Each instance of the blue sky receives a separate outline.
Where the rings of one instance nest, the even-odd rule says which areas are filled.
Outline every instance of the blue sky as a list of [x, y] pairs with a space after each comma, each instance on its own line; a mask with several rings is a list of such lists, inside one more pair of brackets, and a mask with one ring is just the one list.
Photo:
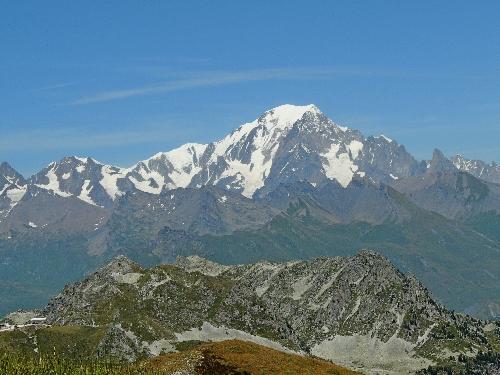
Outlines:
[[363, 131], [366, 135], [383, 133], [403, 143], [417, 158], [428, 158], [436, 146], [447, 154], [462, 153], [469, 157], [500, 161], [500, 1], [490, 1], [285, 1], [121, 1], [99, 2], [77, 1], [3, 1], [0, 19], [0, 160], [6, 160], [26, 176], [52, 161], [67, 155], [88, 155], [108, 163], [124, 166], [187, 142], [206, 142], [218, 139], [241, 123], [252, 120], [266, 109], [282, 104], [315, 104], [334, 121]]

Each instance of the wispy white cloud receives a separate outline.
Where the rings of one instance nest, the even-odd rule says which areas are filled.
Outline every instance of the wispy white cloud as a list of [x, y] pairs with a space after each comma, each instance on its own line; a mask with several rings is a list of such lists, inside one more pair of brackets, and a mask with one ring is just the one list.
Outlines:
[[42, 87], [31, 89], [31, 92], [41, 92], [58, 90], [77, 85], [80, 82], [62, 82], [55, 84], [49, 85]]
[[196, 88], [218, 86], [248, 82], [276, 80], [293, 80], [318, 79], [339, 76], [362, 76], [383, 75], [387, 76], [400, 74], [393, 71], [376, 71], [369, 69], [321, 68], [302, 68], [298, 69], [288, 68], [276, 68], [274, 69], [265, 69], [241, 71], [216, 71], [200, 73], [184, 78], [171, 80], [144, 86], [131, 88], [106, 91], [83, 97], [70, 102], [69, 105], [82, 105], [124, 99], [132, 97], [166, 93]]

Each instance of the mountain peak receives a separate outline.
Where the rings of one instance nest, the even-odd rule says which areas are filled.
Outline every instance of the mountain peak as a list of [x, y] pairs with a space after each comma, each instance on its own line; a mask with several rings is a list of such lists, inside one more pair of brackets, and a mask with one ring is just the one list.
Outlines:
[[87, 164], [87, 163], [90, 158], [81, 157], [75, 156], [66, 156], [59, 161], [50, 163], [48, 167], [54, 167], [61, 164]]
[[141, 270], [141, 268], [138, 264], [127, 257], [123, 255], [119, 255], [110, 262], [99, 269], [96, 273], [99, 274], [105, 274], [109, 275], [115, 273], [123, 274], [133, 272], [137, 272]]
[[3, 170], [5, 168], [12, 168], [9, 163], [8, 163], [4, 161], [5, 162], [0, 163], [0, 170]]
[[10, 175], [17, 174], [17, 170], [16, 172], [13, 167], [8, 163], [6, 162], [2, 162], [0, 165], [0, 174], [6, 175]]
[[442, 152], [438, 149], [434, 149], [432, 160], [430, 162], [429, 167], [429, 171], [436, 172], [443, 172], [456, 169], [454, 165], [450, 160], [446, 158]]
[[151, 160], [164, 159], [168, 159], [173, 165], [178, 164], [183, 166], [193, 161], [193, 157], [201, 157], [207, 146], [206, 144], [194, 143], [186, 143], [176, 148], [166, 152], [161, 152], [157, 153], [150, 158], [145, 161], [147, 163]]
[[384, 140], [388, 143], [392, 143], [393, 141], [394, 140], [388, 137], [383, 134], [378, 135], [380, 136], [376, 136], [373, 138], [382, 139]]
[[312, 104], [301, 106], [293, 105], [289, 104], [285, 104], [271, 109], [265, 112], [254, 122], [249, 124], [264, 124], [271, 125], [270, 129], [276, 127], [281, 129], [285, 129], [291, 126], [303, 117], [307, 113], [317, 114], [321, 114], [321, 112], [316, 106]]
[[318, 107], [313, 104], [305, 105], [302, 106], [289, 104], [284, 104], [273, 108], [265, 112], [266, 115], [271, 114], [276, 117], [280, 117], [282, 120], [294, 122], [301, 118], [306, 112], [321, 113]]
[[2, 178], [2, 176], [6, 183], [7, 181], [11, 184], [18, 185], [23, 185], [25, 184], [25, 180], [23, 176], [14, 169], [10, 164], [6, 162], [2, 162], [0, 165], [0, 178]]

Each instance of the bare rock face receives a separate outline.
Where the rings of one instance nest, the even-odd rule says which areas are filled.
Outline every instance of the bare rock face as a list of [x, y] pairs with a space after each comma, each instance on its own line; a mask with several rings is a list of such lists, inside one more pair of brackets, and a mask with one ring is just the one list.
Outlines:
[[439, 150], [435, 150], [427, 169], [422, 175], [405, 178], [394, 181], [392, 185], [396, 190], [403, 193], [411, 200], [424, 209], [436, 212], [448, 218], [461, 220], [490, 211], [500, 213], [500, 186], [480, 179], [455, 167], [453, 163], [442, 154]]
[[429, 293], [415, 278], [402, 274], [385, 258], [372, 251], [363, 251], [351, 258], [318, 258], [313, 260], [282, 263], [261, 262], [249, 265], [223, 266], [199, 257], [179, 258], [177, 265], [164, 265], [145, 270], [122, 256], [81, 282], [68, 286], [46, 306], [44, 313], [52, 324], [73, 324], [109, 327], [99, 346], [99, 353], [119, 355], [131, 360], [141, 353], [152, 354], [155, 349], [174, 350], [176, 344], [183, 341], [219, 341], [233, 338], [251, 341], [281, 350], [310, 354], [370, 373], [380, 371], [396, 374], [410, 373], [454, 355], [464, 354], [471, 355], [491, 348], [482, 322], [448, 311], [433, 300]]
[[195, 255], [196, 256], [181, 257], [183, 256], [177, 257], [176, 265], [188, 272], [193, 272], [197, 271], [205, 275], [212, 276], [217, 276], [232, 268], [229, 266], [221, 265], [217, 263], [200, 257]]

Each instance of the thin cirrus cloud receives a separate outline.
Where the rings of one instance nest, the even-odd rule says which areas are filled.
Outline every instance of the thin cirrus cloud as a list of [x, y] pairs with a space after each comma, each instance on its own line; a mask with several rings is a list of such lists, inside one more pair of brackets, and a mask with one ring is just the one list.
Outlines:
[[160, 94], [203, 87], [211, 87], [257, 81], [284, 80], [297, 80], [325, 78], [339, 76], [361, 76], [372, 75], [382, 76], [397, 75], [397, 72], [366, 70], [368, 69], [322, 68], [318, 69], [314, 68], [293, 69], [283, 68], [269, 69], [238, 71], [222, 71], [206, 72], [196, 76], [163, 82], [155, 84], [127, 89], [114, 90], [97, 93], [93, 95], [82, 97], [68, 103], [70, 105], [83, 105], [117, 100], [140, 96]]
[[72, 82], [64, 82], [46, 86], [32, 89], [31, 92], [40, 92], [53, 91], [62, 89], [74, 86], [76, 86], [79, 82], [74, 81]]

